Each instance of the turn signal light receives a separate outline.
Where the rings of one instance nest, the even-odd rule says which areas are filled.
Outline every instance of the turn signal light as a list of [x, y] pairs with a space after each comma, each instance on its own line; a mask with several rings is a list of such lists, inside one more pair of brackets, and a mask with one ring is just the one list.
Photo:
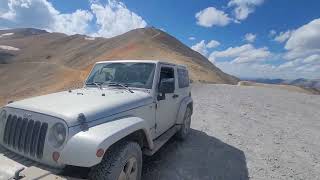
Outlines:
[[57, 162], [60, 157], [60, 153], [58, 152], [53, 152], [52, 157], [55, 162]]
[[104, 150], [100, 148], [100, 149], [97, 150], [96, 155], [98, 157], [102, 157], [104, 154]]

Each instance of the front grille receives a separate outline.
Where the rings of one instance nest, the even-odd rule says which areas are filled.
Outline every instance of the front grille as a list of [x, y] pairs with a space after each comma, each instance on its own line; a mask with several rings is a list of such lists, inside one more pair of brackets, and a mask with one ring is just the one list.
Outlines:
[[3, 138], [3, 142], [10, 148], [17, 150], [24, 153], [25, 155], [29, 155], [33, 157], [42, 158], [46, 134], [47, 134], [48, 124], [43, 122], [37, 121], [30, 119], [19, 117], [15, 115], [10, 114], [7, 119]]

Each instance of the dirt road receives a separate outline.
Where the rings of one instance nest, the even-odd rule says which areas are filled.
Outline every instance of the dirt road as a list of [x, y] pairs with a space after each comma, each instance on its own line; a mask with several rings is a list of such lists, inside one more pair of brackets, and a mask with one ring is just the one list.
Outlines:
[[143, 170], [143, 180], [149, 180], [168, 179], [172, 180], [185, 179], [201, 179], [208, 180], [217, 179], [221, 180], [256, 179], [308, 179], [312, 180], [320, 179], [320, 96], [302, 94], [267, 88], [224, 85], [194, 85], [192, 93], [195, 102], [191, 136], [187, 141], [180, 143], [172, 140], [151, 158], [146, 158]]

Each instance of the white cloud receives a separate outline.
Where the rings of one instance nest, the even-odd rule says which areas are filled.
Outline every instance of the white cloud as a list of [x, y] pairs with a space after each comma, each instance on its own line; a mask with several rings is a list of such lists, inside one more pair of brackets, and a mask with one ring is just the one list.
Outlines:
[[320, 50], [320, 18], [314, 20], [307, 24], [297, 29], [292, 33], [285, 46], [286, 49], [290, 51], [303, 50], [308, 50], [306, 49], [313, 50]]
[[290, 74], [296, 74], [298, 76], [311, 79], [315, 79], [320, 77], [320, 62], [319, 55], [312, 55], [305, 59], [298, 59], [286, 62], [278, 66], [278, 70], [285, 71]]
[[307, 57], [302, 61], [305, 63], [312, 63], [310, 64], [315, 63], [316, 63], [320, 64], [320, 55], [318, 54], [315, 54], [311, 55]]
[[2, 26], [6, 26], [10, 28], [17, 27], [35, 27], [44, 29], [49, 27], [55, 21], [55, 17], [60, 13], [53, 8], [52, 4], [44, 0], [2, 0], [3, 7], [1, 11], [0, 18], [0, 23]]
[[[283, 70], [293, 70], [298, 71], [295, 73], [308, 72], [312, 72], [315, 70], [320, 68], [320, 55], [312, 55], [306, 58], [299, 58], [294, 60], [288, 61], [278, 66], [278, 69]], [[318, 72], [318, 79], [320, 76], [320, 72]], [[313, 76], [312, 74], [308, 76]], [[314, 75], [316, 75], [315, 73]]]
[[316, 79], [320, 77], [320, 65], [314, 66], [308, 66], [310, 65], [302, 66], [295, 66], [284, 68], [280, 68], [277, 66], [269, 64], [236, 64], [228, 62], [219, 62], [215, 63], [215, 65], [225, 72], [234, 75], [238, 77], [253, 78], [274, 78], [293, 79], [302, 78], [300, 77], [311, 79]]
[[276, 67], [277, 71], [285, 72], [289, 76], [293, 78], [300, 78], [302, 77], [311, 79], [320, 77], [320, 18], [312, 21], [294, 30], [287, 30], [289, 31], [279, 33], [273, 40], [280, 42], [285, 43], [285, 49], [287, 50], [282, 57], [288, 61], [283, 63]]
[[74, 12], [69, 14], [65, 14], [61, 13], [54, 8], [51, 3], [46, 0], [5, 0], [1, 2], [7, 6], [0, 11], [0, 25], [10, 28], [25, 27], [31, 27], [66, 33], [67, 34], [74, 34], [78, 33], [83, 34], [87, 32], [88, 24], [93, 18], [92, 14], [88, 11], [82, 10], [78, 10]]
[[220, 43], [218, 41], [212, 40], [208, 43], [206, 44], [205, 40], [202, 40], [198, 43], [197, 43], [190, 48], [198, 52], [204, 56], [207, 56], [208, 54], [208, 49], [214, 48], [220, 45]]
[[[91, 1], [91, 10], [83, 10], [79, 9], [70, 13], [62, 13], [55, 9], [51, 3], [46, 0], [2, 0], [0, 3], [0, 21], [1, 27], [8, 28], [30, 27], [44, 29], [50, 31], [60, 32], [68, 34], [84, 34], [108, 37], [115, 36], [136, 28], [141, 28], [147, 25], [145, 21], [138, 15], [128, 9], [124, 4], [119, 1], [113, 0], [108, 0], [105, 6], [98, 3], [98, 1]], [[98, 26], [96, 31], [92, 26]]]
[[248, 78], [267, 77], [272, 77], [275, 73], [276, 66], [275, 68], [274, 66], [267, 64], [236, 64], [228, 62], [219, 62], [215, 63], [215, 65], [226, 73], [234, 75], [241, 78]]
[[88, 33], [89, 23], [93, 18], [93, 16], [90, 12], [81, 10], [76, 10], [76, 11], [70, 14], [60, 14], [54, 18], [56, 18], [56, 19], [51, 30], [53, 31], [62, 32], [68, 34], [86, 34]]
[[284, 56], [285, 59], [290, 60], [300, 59], [304, 59], [313, 55], [320, 55], [320, 18], [312, 21], [305, 25], [304, 25], [297, 29], [292, 32], [285, 45], [285, 50], [286, 48], [287, 52]]
[[305, 58], [314, 54], [320, 54], [320, 49], [310, 49], [296, 48], [296, 49], [288, 51], [285, 54], [284, 52], [283, 58], [287, 60], [294, 60], [298, 58]]
[[256, 34], [249, 33], [245, 34], [245, 35], [244, 39], [248, 42], [252, 43], [253, 42], [256, 40]]
[[[298, 78], [319, 79], [320, 75], [320, 19], [316, 19], [296, 29], [280, 33], [277, 35], [276, 31], [270, 31], [269, 36], [280, 42], [284, 42], [287, 51], [279, 55], [275, 55], [269, 51], [266, 47], [258, 49], [249, 44], [237, 47], [232, 47], [222, 51], [216, 51], [210, 54], [209, 59], [215, 61], [215, 64], [224, 71], [230, 74], [241, 77], [251, 77], [278, 78], [293, 79]], [[277, 60], [277, 65], [268, 64], [273, 60]], [[287, 60], [284, 63], [283, 60]]]
[[100, 0], [88, 0], [90, 4], [99, 4], [100, 2]]
[[198, 52], [204, 56], [206, 56], [208, 52], [206, 45], [205, 40], [203, 40], [198, 43], [192, 46], [191, 49], [192, 49]]
[[188, 39], [192, 41], [196, 39], [195, 37], [189, 37]]
[[1, 18], [2, 14], [6, 13], [9, 7], [8, 8], [8, 4], [7, 1], [3, 0], [1, 0], [0, 3], [0, 16]]
[[269, 31], [269, 37], [271, 38], [275, 36], [277, 32], [276, 31], [272, 29], [272, 30]]
[[267, 47], [260, 48], [256, 48], [250, 44], [246, 44], [241, 46], [235, 47], [231, 47], [223, 51], [215, 51], [210, 54], [209, 59], [209, 60], [214, 61], [227, 58], [232, 63], [239, 63], [237, 64], [244, 63], [249, 63], [266, 60], [266, 58], [270, 57], [272, 54], [268, 49]]
[[279, 35], [278, 35], [273, 39], [276, 41], [280, 43], [282, 43], [288, 40], [290, 37], [292, 33], [292, 32], [293, 31], [289, 30], [285, 32], [280, 32]]
[[305, 74], [310, 74], [311, 76], [310, 80], [311, 79], [319, 79], [320, 75], [320, 64], [313, 65], [309, 64], [304, 64], [306, 65], [303, 65], [299, 67], [298, 67], [295, 69], [296, 71], [301, 72]]
[[[317, 35], [311, 32], [318, 28], [315, 20], [299, 28], [293, 32], [286, 43], [288, 51], [285, 56], [272, 54], [267, 48], [263, 48], [255, 49], [252, 45], [248, 44], [242, 46], [229, 48], [223, 51], [214, 51], [209, 57], [210, 60], [215, 60], [215, 65], [222, 69], [225, 72], [240, 77], [248, 77], [255, 78], [259, 77], [268, 78], [276, 78], [293, 79], [298, 78], [319, 79], [320, 75], [320, 46], [316, 43], [311, 41], [317, 41]], [[268, 64], [274, 59], [279, 59], [281, 63], [284, 56], [288, 60], [278, 65]], [[290, 44], [289, 39], [300, 42], [296, 44], [294, 43]], [[311, 39], [309, 36], [305, 37], [306, 33], [313, 34]]]
[[124, 33], [133, 29], [146, 27], [147, 23], [141, 17], [128, 9], [126, 7], [123, 3], [114, 0], [110, 0], [105, 6], [103, 6], [99, 4], [93, 4], [92, 3], [91, 8], [96, 17], [99, 28], [97, 35], [107, 37], [112, 37]]
[[208, 48], [214, 48], [219, 46], [220, 44], [221, 43], [215, 40], [211, 40], [206, 46]]
[[225, 26], [229, 24], [232, 19], [227, 16], [229, 15], [224, 12], [215, 8], [216, 7], [209, 7], [205, 9], [204, 9], [197, 13], [196, 14], [195, 16], [197, 20], [197, 24], [201, 26], [207, 27], [218, 26]]
[[301, 65], [301, 64], [300, 60], [297, 60], [293, 61], [289, 61], [279, 65], [278, 68], [281, 69], [286, 69], [290, 68], [297, 67], [300, 65]]
[[260, 5], [265, 1], [263, 0], [230, 0], [228, 4], [229, 7], [235, 7], [234, 12], [236, 19], [241, 20], [242, 20], [246, 19], [249, 15], [255, 11], [255, 7]]

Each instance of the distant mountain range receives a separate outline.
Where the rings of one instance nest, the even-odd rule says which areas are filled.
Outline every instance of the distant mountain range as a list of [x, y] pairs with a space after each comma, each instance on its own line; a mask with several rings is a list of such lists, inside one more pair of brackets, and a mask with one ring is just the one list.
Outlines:
[[279, 79], [273, 79], [255, 78], [257, 79], [251, 78], [242, 78], [242, 80], [249, 81], [258, 82], [256, 83], [274, 84], [291, 85], [298, 86], [306, 88], [312, 88], [320, 90], [320, 79], [310, 80], [302, 78], [297, 79], [293, 80]]

